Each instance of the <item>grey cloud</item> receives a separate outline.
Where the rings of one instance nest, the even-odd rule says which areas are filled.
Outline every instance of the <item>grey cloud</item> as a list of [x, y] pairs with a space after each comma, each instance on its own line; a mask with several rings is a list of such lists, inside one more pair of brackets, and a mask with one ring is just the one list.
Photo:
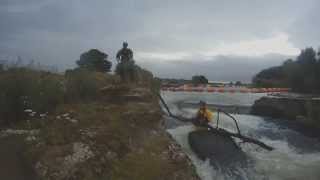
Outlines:
[[288, 30], [291, 36], [290, 40], [294, 42], [298, 47], [303, 48], [307, 46], [320, 47], [320, 34], [319, 32], [320, 28], [319, 11], [320, 5], [320, 1], [316, 1], [316, 2], [310, 10], [306, 12], [299, 18], [293, 23], [289, 30]]
[[209, 60], [199, 59], [187, 60], [167, 61], [163, 62], [159, 61], [138, 61], [138, 63], [148, 69], [152, 70], [156, 76], [160, 77], [171, 78], [183, 78], [190, 79], [194, 75], [204, 75], [209, 78], [207, 79], [214, 80], [235, 81], [250, 82], [254, 75], [267, 67], [276, 66], [282, 64], [285, 60], [293, 57], [276, 54], [270, 54], [260, 57], [231, 56], [214, 56]]
[[[301, 44], [312, 44], [320, 40], [314, 29], [319, 28], [319, 22], [305, 20], [316, 14], [309, 13], [313, 6], [318, 5], [317, 0], [281, 0], [258, 1], [248, 0], [237, 1], [231, 0], [220, 1], [216, 0], [204, 0], [200, 1], [188, 0], [183, 1], [163, 0], [142, 0], [138, 1], [132, 0], [85, 1], [73, 0], [1, 0], [0, 5], [0, 52], [20, 55], [24, 57], [36, 59], [44, 64], [55, 65], [64, 68], [72, 66], [81, 53], [91, 48], [98, 48], [110, 54], [110, 58], [114, 60], [114, 53], [120, 48], [122, 40], [127, 40], [130, 47], [139, 52], [161, 52], [165, 53], [182, 51], [191, 53], [210, 49], [221, 42], [225, 43], [272, 37], [274, 32], [288, 32], [292, 41], [296, 43], [299, 48]], [[299, 24], [299, 18], [304, 23], [302, 28], [292, 28], [294, 22]], [[260, 58], [261, 61], [269, 61], [268, 59]], [[194, 62], [202, 57], [195, 57]], [[245, 61], [240, 58], [234, 61]], [[191, 68], [187, 71], [196, 71]], [[310, 35], [304, 35], [306, 31]]]

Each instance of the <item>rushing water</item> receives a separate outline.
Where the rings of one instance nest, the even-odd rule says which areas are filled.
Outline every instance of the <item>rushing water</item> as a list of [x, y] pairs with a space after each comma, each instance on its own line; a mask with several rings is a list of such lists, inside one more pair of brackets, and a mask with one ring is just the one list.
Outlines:
[[[307, 137], [297, 132], [282, 125], [276, 123], [276, 121], [266, 121], [263, 117], [248, 115], [234, 114], [239, 124], [242, 134], [256, 138], [275, 148], [275, 150], [268, 152], [254, 145], [246, 143], [240, 145], [242, 149], [252, 160], [252, 165], [245, 168], [239, 168], [237, 172], [242, 179], [299, 180], [303, 179], [308, 180], [316, 180], [320, 179], [320, 142], [315, 139]], [[211, 104], [249, 106], [253, 104], [255, 100], [266, 94], [245, 94], [237, 93], [233, 94], [213, 93], [191, 93], [169, 92], [163, 92], [162, 95], [174, 113], [189, 117], [196, 112], [195, 108], [186, 107], [186, 108], [175, 105], [181, 102], [196, 103], [200, 100], [204, 100]], [[193, 162], [200, 177], [204, 180], [211, 180], [234, 179], [235, 178], [223, 173], [219, 169], [211, 167], [208, 161], [202, 161], [193, 153], [188, 143], [188, 133], [195, 129], [192, 125], [184, 123], [175, 123], [173, 119], [167, 118], [169, 130], [168, 131], [180, 145]], [[235, 131], [234, 125], [231, 119], [222, 115], [219, 124], [230, 131]]]

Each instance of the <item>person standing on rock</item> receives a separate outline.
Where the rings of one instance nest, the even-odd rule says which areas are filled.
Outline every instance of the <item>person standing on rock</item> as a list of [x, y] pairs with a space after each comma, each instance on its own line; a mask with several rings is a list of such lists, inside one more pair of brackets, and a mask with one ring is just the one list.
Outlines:
[[123, 48], [118, 51], [116, 56], [118, 64], [116, 68], [116, 73], [121, 76], [122, 81], [126, 82], [130, 82], [135, 81], [136, 77], [135, 63], [133, 59], [133, 52], [132, 50], [128, 48], [128, 44], [127, 42], [123, 42]]
[[118, 51], [116, 56], [118, 63], [122, 63], [126, 62], [133, 61], [133, 52], [132, 50], [128, 48], [128, 44], [127, 42], [123, 42], [123, 48]]

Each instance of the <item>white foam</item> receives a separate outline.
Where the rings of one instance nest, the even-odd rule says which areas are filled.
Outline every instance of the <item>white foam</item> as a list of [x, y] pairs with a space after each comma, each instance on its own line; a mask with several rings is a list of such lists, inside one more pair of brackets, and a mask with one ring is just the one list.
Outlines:
[[272, 152], [259, 151], [255, 151], [246, 147], [242, 149], [246, 152], [255, 160], [255, 169], [258, 173], [263, 174], [267, 174], [270, 179], [280, 180], [285, 179], [296, 180], [305, 179], [316, 180], [320, 179], [320, 171], [319, 173], [320, 165], [320, 153], [310, 153], [304, 154], [296, 152], [292, 147], [290, 147], [286, 141], [274, 140], [264, 138], [260, 140], [276, 148]]

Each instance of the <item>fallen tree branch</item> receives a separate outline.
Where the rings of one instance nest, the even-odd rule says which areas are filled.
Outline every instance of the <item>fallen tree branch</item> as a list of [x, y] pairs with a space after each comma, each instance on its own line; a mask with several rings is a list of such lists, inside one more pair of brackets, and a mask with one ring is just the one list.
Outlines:
[[209, 125], [207, 126], [206, 126], [211, 132], [216, 133], [222, 135], [230, 136], [233, 137], [238, 138], [242, 140], [246, 143], [252, 143], [257, 145], [265, 149], [270, 151], [274, 149], [274, 148], [256, 139], [241, 135], [242, 134], [234, 133], [230, 132], [222, 128], [214, 128]]

